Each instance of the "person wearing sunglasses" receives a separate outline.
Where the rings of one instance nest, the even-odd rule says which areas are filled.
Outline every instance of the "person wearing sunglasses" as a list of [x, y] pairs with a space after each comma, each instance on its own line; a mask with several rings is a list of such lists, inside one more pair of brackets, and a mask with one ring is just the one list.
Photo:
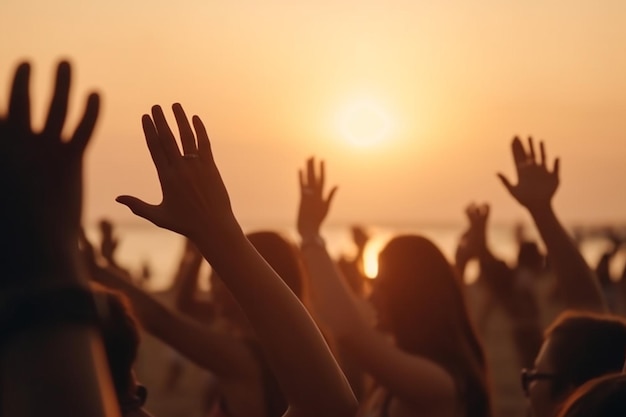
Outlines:
[[543, 342], [535, 360], [534, 369], [522, 371], [522, 387], [528, 398], [532, 414], [536, 417], [553, 417], [562, 404], [575, 389], [591, 379], [621, 370], [626, 356], [626, 321], [610, 315], [596, 278], [578, 248], [561, 223], [552, 205], [552, 201], [560, 183], [559, 171], [560, 163], [557, 157], [553, 164], [548, 164], [544, 143], [540, 141], [537, 153], [532, 138], [528, 138], [528, 145], [524, 146], [519, 138], [515, 137], [510, 145], [518, 180], [516, 185], [502, 174], [497, 174], [507, 190], [530, 214], [545, 245], [565, 308], [571, 310], [563, 312], [544, 332]]
[[521, 373], [522, 389], [528, 398], [534, 417], [553, 417], [562, 404], [574, 390], [591, 380], [604, 375], [621, 371], [626, 355], [626, 322], [621, 318], [598, 314], [567, 312], [561, 315], [545, 333], [545, 340], [535, 362], [534, 369], [523, 369]]

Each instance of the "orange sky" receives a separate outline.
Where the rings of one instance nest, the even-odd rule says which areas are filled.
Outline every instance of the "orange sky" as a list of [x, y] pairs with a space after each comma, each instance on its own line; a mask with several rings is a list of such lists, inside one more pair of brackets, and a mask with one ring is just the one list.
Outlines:
[[[556, 206], [566, 221], [622, 221], [626, 212], [626, 195], [623, 191], [626, 163], [626, 4], [623, 0], [550, 2], [536, 1], [515, 2], [446, 0], [426, 5], [413, 1], [294, 1], [280, 0], [221, 2], [194, 0], [175, 2], [134, 0], [98, 2], [80, 0], [46, 1], [1, 0], [0, 5], [0, 110], [5, 112], [9, 83], [15, 64], [24, 57], [34, 61], [35, 120], [42, 120], [56, 61], [63, 56], [73, 59], [75, 74], [72, 108], [75, 112], [90, 89], [97, 88], [104, 96], [102, 116], [88, 157], [86, 211], [88, 221], [106, 215], [125, 221], [134, 217], [112, 200], [119, 194], [133, 194], [156, 203], [159, 197], [158, 183], [140, 130], [140, 116], [156, 103], [167, 106], [176, 101], [203, 118], [213, 140], [216, 158], [231, 195], [235, 211], [244, 225], [292, 224], [297, 203], [296, 171], [306, 157], [313, 154], [326, 158], [330, 181], [341, 185], [330, 220], [386, 223], [461, 222], [463, 205], [472, 200], [491, 201], [496, 220], [526, 218], [495, 178], [496, 171], [514, 174], [508, 146], [512, 134], [531, 134], [547, 140], [549, 156], [562, 156], [562, 187], [557, 196]], [[350, 103], [367, 100], [384, 109], [393, 124], [386, 142], [364, 149], [348, 144], [336, 121]]]

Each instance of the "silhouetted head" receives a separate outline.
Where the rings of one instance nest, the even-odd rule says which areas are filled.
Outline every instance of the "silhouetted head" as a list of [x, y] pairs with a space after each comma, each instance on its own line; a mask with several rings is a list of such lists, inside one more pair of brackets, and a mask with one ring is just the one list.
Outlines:
[[535, 362], [535, 370], [549, 376], [543, 379], [536, 379], [528, 385], [529, 400], [535, 416], [540, 417], [552, 416], [560, 405], [575, 389], [594, 378], [604, 375], [621, 371], [626, 357], [626, 321], [614, 316], [567, 312], [557, 318], [545, 333], [545, 340]]
[[297, 248], [289, 241], [281, 235], [275, 232], [269, 231], [260, 231], [247, 234], [248, 239], [259, 253], [278, 274], [298, 298], [302, 298], [303, 292], [303, 270], [302, 265]]
[[[378, 275], [374, 283], [372, 301], [378, 313], [382, 328], [389, 331], [395, 336], [397, 345], [409, 351], [424, 350], [426, 345], [447, 345], [451, 337], [465, 339], [464, 327], [469, 323], [464, 299], [453, 269], [439, 249], [429, 240], [421, 236], [405, 235], [393, 238], [380, 253]], [[439, 350], [442, 346], [431, 346], [434, 351]], [[442, 328], [449, 331], [442, 332]]]
[[576, 390], [567, 400], [559, 414], [559, 417], [621, 417], [626, 416], [626, 375], [622, 374], [615, 374], [602, 377], [589, 381]]
[[468, 415], [489, 415], [489, 399], [487, 388], [484, 354], [470, 321], [461, 287], [454, 270], [439, 249], [429, 240], [421, 236], [405, 235], [393, 238], [379, 254], [379, 273], [375, 281], [371, 299], [377, 311], [381, 330], [386, 330], [394, 336], [397, 346], [408, 352], [426, 357], [436, 362], [458, 379], [467, 391]]

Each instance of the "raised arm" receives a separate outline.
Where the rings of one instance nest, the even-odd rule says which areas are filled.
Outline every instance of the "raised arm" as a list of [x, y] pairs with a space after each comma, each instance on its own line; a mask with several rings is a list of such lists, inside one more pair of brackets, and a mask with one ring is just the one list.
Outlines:
[[151, 116], [145, 114], [142, 120], [147, 143], [158, 173], [163, 193], [163, 201], [158, 205], [151, 205], [129, 196], [118, 197], [119, 202], [126, 205], [136, 214], [162, 227], [187, 236], [192, 240], [222, 279], [240, 305], [264, 348], [268, 360], [289, 403], [288, 416], [352, 416], [357, 404], [348, 385], [315, 324], [295, 295], [258, 253], [245, 237], [232, 211], [228, 194], [214, 161], [207, 133], [201, 119], [193, 116], [193, 130], [181, 106], [176, 103], [173, 107], [179, 129], [183, 151], [182, 155], [160, 107], [153, 107]]
[[513, 273], [512, 269], [502, 260], [495, 255], [491, 250], [487, 236], [487, 225], [491, 207], [487, 204], [470, 204], [466, 209], [466, 215], [469, 221], [470, 226], [464, 237], [464, 243], [468, 252], [479, 261], [482, 275], [496, 276], [500, 277], [510, 275]]
[[0, 317], [1, 352], [0, 357], [0, 414], [10, 416], [67, 415], [118, 416], [119, 412], [101, 339], [88, 306], [92, 305], [79, 261], [77, 243], [82, 204], [82, 165], [84, 151], [91, 137], [99, 111], [99, 96], [93, 92], [89, 97], [82, 118], [69, 139], [63, 139], [61, 135], [65, 122], [71, 78], [70, 64], [62, 61], [58, 67], [53, 96], [43, 130], [35, 133], [31, 127], [29, 81], [31, 68], [28, 63], [20, 64], [15, 73], [7, 115], [0, 116], [0, 191], [3, 197], [0, 242]]
[[216, 330], [165, 306], [143, 290], [134, 285], [130, 280], [117, 269], [109, 266], [102, 266], [98, 261], [92, 246], [83, 233], [81, 241], [83, 255], [91, 278], [102, 285], [119, 291], [125, 294], [131, 302], [133, 309], [143, 328], [151, 334], [176, 350], [193, 362], [224, 380], [248, 380], [250, 370], [254, 370], [256, 365], [254, 360], [249, 351], [241, 342], [225, 331]]
[[302, 240], [301, 250], [310, 281], [311, 298], [316, 316], [328, 330], [340, 347], [350, 354], [362, 369], [368, 373], [406, 407], [426, 413], [432, 410], [448, 409], [452, 414], [455, 401], [456, 389], [452, 376], [437, 364], [425, 358], [409, 354], [395, 347], [386, 336], [374, 329], [371, 322], [360, 312], [357, 301], [326, 250], [324, 242], [319, 233], [321, 225], [327, 214], [336, 189], [332, 188], [328, 196], [324, 196], [325, 171], [323, 162], [317, 171], [314, 159], [310, 158], [304, 171], [300, 171], [300, 186], [301, 196], [297, 227]]
[[212, 303], [206, 300], [201, 300], [197, 298], [198, 288], [198, 281], [200, 277], [200, 271], [204, 258], [200, 252], [190, 240], [186, 240], [185, 245], [184, 252], [180, 261], [178, 270], [173, 280], [174, 284], [175, 307], [179, 311], [195, 319], [205, 323], [211, 321], [214, 317], [214, 313]]
[[462, 275], [464, 272], [466, 264], [472, 259], [476, 259], [481, 263], [481, 268], [495, 263], [502, 262], [492, 252], [488, 243], [486, 228], [491, 206], [487, 204], [478, 205], [473, 203], [466, 207], [465, 212], [469, 222], [469, 227], [462, 235], [456, 251], [456, 269]]
[[478, 260], [480, 267], [480, 281], [485, 285], [485, 298], [479, 308], [476, 318], [479, 328], [484, 329], [488, 318], [496, 304], [502, 285], [508, 283], [512, 286], [512, 271], [505, 262], [499, 259], [492, 253], [488, 243], [486, 227], [491, 207], [487, 204], [478, 205], [473, 203], [466, 207], [465, 213], [469, 222], [469, 226], [460, 239], [456, 252], [456, 269], [463, 279], [466, 263], [473, 259]]
[[559, 158], [555, 160], [552, 170], [548, 168], [544, 144], [540, 141], [540, 155], [536, 155], [532, 137], [528, 141], [528, 150], [525, 149], [520, 139], [516, 137], [512, 143], [512, 152], [519, 182], [515, 186], [502, 174], [498, 174], [499, 178], [510, 193], [517, 201], [529, 211], [547, 249], [561, 291], [568, 308], [601, 312], [608, 312], [607, 308], [594, 275], [576, 246], [574, 242], [560, 222], [552, 206], [552, 200], [559, 184]]

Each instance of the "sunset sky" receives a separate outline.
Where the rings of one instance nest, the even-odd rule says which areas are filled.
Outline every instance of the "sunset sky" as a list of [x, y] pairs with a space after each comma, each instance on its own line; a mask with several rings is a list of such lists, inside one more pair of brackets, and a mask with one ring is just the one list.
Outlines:
[[[215, 156], [229, 190], [236, 214], [244, 225], [293, 224], [297, 205], [297, 170], [310, 155], [326, 158], [329, 182], [340, 186], [330, 221], [395, 224], [463, 221], [462, 208], [471, 200], [492, 202], [495, 220], [525, 219], [525, 212], [510, 198], [494, 174], [500, 170], [515, 180], [509, 144], [514, 133], [546, 140], [549, 157], [561, 156], [562, 177], [555, 205], [566, 222], [624, 221], [626, 209], [626, 2], [622, 0], [581, 1], [398, 1], [315, 0], [213, 1], [110, 0], [103, 2], [76, 0], [0, 1], [0, 112], [6, 111], [10, 81], [16, 64], [25, 58], [34, 62], [32, 88], [36, 122], [42, 123], [57, 60], [69, 57], [74, 65], [70, 128], [74, 125], [87, 93], [95, 88], [103, 94], [103, 110], [87, 160], [86, 218], [90, 221], [106, 215], [121, 221], [135, 221], [131, 212], [113, 201], [118, 194], [132, 194], [155, 203], [160, 198], [157, 178], [140, 127], [140, 116], [157, 103], [167, 107], [167, 116], [173, 121], [170, 105], [180, 101], [188, 113], [201, 115], [212, 139]], [[380, 141], [366, 146], [353, 143], [371, 133]]]

